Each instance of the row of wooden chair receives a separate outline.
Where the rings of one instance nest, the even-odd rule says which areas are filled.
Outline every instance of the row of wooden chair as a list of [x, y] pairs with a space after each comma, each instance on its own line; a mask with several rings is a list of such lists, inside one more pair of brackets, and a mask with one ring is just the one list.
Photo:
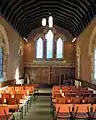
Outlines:
[[54, 94], [52, 94], [52, 99], [55, 99], [57, 97], [96, 97], [96, 94], [84, 93], [80, 93], [76, 94], [72, 93], [60, 93], [62, 94], [58, 93], [59, 94], [56, 93]]
[[90, 105], [92, 104], [56, 104], [54, 107], [53, 113], [53, 117], [55, 120], [60, 119], [60, 120], [63, 119], [61, 120], [66, 119], [90, 119], [91, 120], [96, 119], [96, 104]]
[[13, 86], [9, 87], [8, 86], [8, 90], [22, 90], [33, 89], [34, 91], [34, 87], [32, 86], [20, 86], [12, 87]]
[[84, 90], [88, 90], [88, 88], [87, 87], [79, 86], [71, 86], [59, 85], [54, 85], [52, 89], [52, 91], [56, 90], [54, 91], [62, 89], [65, 90], [75, 90], [73, 89], [77, 90], [75, 89], [79, 90], [81, 89]]
[[62, 97], [60, 98], [61, 97], [54, 99], [53, 103], [58, 104], [86, 104], [84, 103], [89, 104], [95, 104], [96, 102], [96, 98], [92, 97]]
[[95, 95], [89, 92], [86, 93], [82, 92], [81, 93], [79, 92], [75, 93], [63, 93], [63, 96], [70, 97], [82, 97], [80, 96], [86, 97], [90, 97]]
[[[15, 84], [14, 86], [11, 86], [9, 87], [5, 90], [0, 91], [0, 104], [1, 106], [5, 106], [6, 105], [8, 107], [9, 111], [14, 112], [18, 111], [19, 113], [20, 111], [20, 119], [22, 119], [24, 114], [24, 112], [26, 116], [26, 111], [28, 111], [28, 109], [31, 105], [32, 101], [31, 103], [32, 99], [33, 94], [34, 96], [34, 90], [36, 89], [32, 89], [35, 87], [31, 86], [27, 86], [27, 84], [25, 88], [25, 86], [16, 86], [16, 90], [15, 88]], [[24, 88], [26, 89], [23, 89]], [[29, 92], [31, 93], [28, 93]]]
[[[53, 117], [56, 119], [54, 120], [59, 119], [72, 119], [72, 120], [77, 118], [77, 119], [81, 118], [82, 119], [86, 119], [84, 118], [92, 120], [94, 117], [96, 120], [95, 110], [96, 112], [96, 97], [94, 97], [93, 93], [93, 91], [89, 90], [88, 89], [88, 88], [72, 86], [73, 87], [65, 86], [54, 86], [52, 90], [52, 102], [51, 104], [53, 108], [53, 113], [54, 113]], [[92, 95], [93, 97], [91, 97]]]
[[67, 93], [84, 93], [82, 92], [87, 93], [93, 94], [92, 93], [94, 92], [92, 90], [84, 89], [80, 89], [76, 90], [78, 89], [70, 90], [59, 89], [57, 90], [52, 90], [52, 94], [55, 94], [60, 92]]
[[19, 95], [18, 97], [10, 98], [11, 97], [4, 98], [0, 98], [0, 103], [1, 105], [5, 105], [8, 106], [9, 110], [12, 112], [18, 112], [19, 110], [20, 114], [20, 119], [23, 118], [23, 112], [24, 114], [24, 111], [26, 116], [26, 111], [28, 111], [28, 109], [31, 104], [31, 99], [27, 97], [28, 98], [24, 98], [23, 96], [23, 98]]

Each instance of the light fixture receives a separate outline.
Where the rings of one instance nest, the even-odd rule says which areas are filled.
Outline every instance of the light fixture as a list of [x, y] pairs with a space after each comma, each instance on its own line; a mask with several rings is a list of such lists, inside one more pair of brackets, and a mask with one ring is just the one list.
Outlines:
[[43, 18], [42, 21], [42, 26], [46, 26], [46, 18]]
[[53, 17], [51, 16], [49, 16], [48, 21], [49, 27], [52, 28], [53, 26]]
[[[51, 14], [52, 13], [49, 13], [48, 24], [49, 28], [52, 28], [53, 26], [53, 18]], [[46, 18], [42, 18], [42, 26], [46, 26], [47, 23]]]
[[23, 40], [24, 38], [25, 42], [29, 42], [28, 41], [24, 36]]
[[74, 42], [76, 41], [76, 38], [75, 38], [71, 41]]

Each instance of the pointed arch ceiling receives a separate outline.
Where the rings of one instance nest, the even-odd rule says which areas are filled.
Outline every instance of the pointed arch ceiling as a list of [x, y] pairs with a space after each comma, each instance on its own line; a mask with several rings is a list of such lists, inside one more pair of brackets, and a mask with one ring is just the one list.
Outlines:
[[81, 32], [87, 25], [92, 19], [95, 16], [96, 12], [96, 0], [0, 0], [0, 12], [1, 14], [12, 26], [21, 36], [27, 38], [28, 34], [33, 30], [41, 26], [41, 21], [43, 17], [47, 18], [48, 20], [49, 14], [50, 12], [54, 19], [54, 24], [59, 26], [69, 31], [73, 36], [74, 37], [78, 36]]

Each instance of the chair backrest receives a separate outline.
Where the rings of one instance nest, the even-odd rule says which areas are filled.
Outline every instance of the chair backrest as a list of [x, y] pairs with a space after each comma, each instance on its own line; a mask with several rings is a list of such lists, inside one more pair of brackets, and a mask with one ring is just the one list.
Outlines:
[[8, 91], [10, 91], [15, 89], [14, 86], [10, 86], [12, 87], [8, 87]]
[[73, 100], [73, 104], [80, 104], [81, 100], [81, 98], [79, 97], [74, 97]]
[[95, 97], [96, 97], [96, 93], [94, 93], [90, 96]]
[[9, 93], [2, 93], [3, 100], [4, 99], [9, 99], [11, 96], [11, 94]]
[[25, 90], [34, 91], [34, 87], [28, 86], [27, 87], [26, 85]]
[[12, 94], [16, 94], [17, 92], [18, 91], [12, 90], [8, 93]]
[[7, 100], [8, 105], [19, 105], [20, 101], [20, 99], [12, 98], [8, 99]]
[[68, 104], [72, 104], [73, 102], [73, 97], [67, 97], [66, 100], [67, 105]]
[[2, 98], [0, 98], [0, 105], [4, 104], [4, 99]]
[[27, 91], [25, 90], [19, 90], [18, 93], [19, 94], [27, 95]]
[[72, 110], [72, 106], [74, 105], [70, 104], [57, 104], [55, 105], [56, 111], [57, 112], [71, 112]]
[[94, 112], [96, 113], [96, 104], [94, 104], [92, 105], [93, 111]]
[[93, 97], [86, 97], [88, 105], [89, 104], [94, 104], [95, 102], [95, 98]]
[[88, 100], [86, 97], [83, 97], [81, 100], [82, 105], [83, 104], [87, 104]]
[[64, 98], [60, 98], [57, 100], [57, 104], [65, 104], [66, 103], [66, 99]]
[[89, 108], [90, 108], [91, 104], [75, 104], [74, 109], [74, 111], [78, 113], [78, 112], [81, 113], [87, 113]]
[[15, 98], [18, 99], [23, 99], [24, 95], [25, 94], [15, 94]]
[[17, 91], [22, 90], [24, 90], [24, 87], [22, 86], [19, 86], [15, 87], [16, 92]]
[[59, 98], [63, 96], [60, 94], [54, 94], [53, 93], [52, 98], [58, 98], [59, 96]]

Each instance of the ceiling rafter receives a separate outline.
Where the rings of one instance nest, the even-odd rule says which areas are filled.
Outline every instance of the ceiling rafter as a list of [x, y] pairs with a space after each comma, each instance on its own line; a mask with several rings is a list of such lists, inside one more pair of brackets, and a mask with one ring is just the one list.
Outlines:
[[20, 35], [24, 37], [25, 36], [27, 37], [30, 32], [35, 29], [41, 26], [41, 21], [43, 17], [46, 17], [48, 20], [49, 12], [54, 18], [54, 24], [55, 24], [67, 30], [75, 37], [79, 35], [82, 31], [85, 28], [95, 15], [96, 13], [96, 0], [59, 0], [1, 0], [0, 3], [0, 11], [1, 15], [12, 25], [12, 27], [20, 33]]
[[[58, 20], [58, 21], [63, 23], [63, 24], [64, 26], [64, 24], [68, 26], [72, 29], [73, 29], [74, 32], [75, 30], [75, 29], [68, 25], [70, 24], [68, 22], [65, 18], [64, 22], [61, 22], [63, 21], [62, 20], [58, 18], [54, 18], [57, 20]], [[29, 22], [24, 26], [23, 25], [23, 28], [20, 29], [24, 29], [25, 26], [26, 29], [27, 27], [30, 28], [32, 23], [35, 23], [31, 21]], [[55, 20], [54, 19], [54, 21], [55, 21]]]
[[[30, 16], [28, 17], [27, 17], [27, 21], [29, 22], [30, 19], [30, 17], [32, 22], [36, 21], [36, 20], [41, 19], [41, 21], [43, 16], [41, 16], [43, 14], [39, 13], [39, 17], [38, 14], [35, 15], [35, 17], [33, 17], [33, 15]], [[63, 18], [64, 20], [67, 19], [68, 22], [73, 23], [73, 22], [71, 21], [69, 17], [65, 16], [62, 17], [60, 16], [60, 14], [56, 13], [56, 15], [55, 15], [55, 13], [53, 13], [54, 16], [53, 16], [55, 20], [56, 16], [59, 17], [61, 19]], [[24, 26], [25, 24], [27, 22], [25, 21], [26, 19], [24, 19], [21, 26]], [[74, 24], [72, 24], [75, 27], [76, 25], [75, 21]], [[77, 26], [78, 26], [78, 23]], [[61, 18], [60, 17], [61, 17]], [[24, 22], [25, 21], [25, 22]]]
[[[33, 15], [35, 19], [37, 17], [35, 16], [37, 14], [35, 12], [35, 15], [33, 14], [31, 16]], [[28, 16], [30, 20], [30, 14], [29, 14], [26, 16], [28, 19]], [[75, 22], [76, 18], [75, 17], [75, 21], [74, 18], [72, 18], [71, 23], [74, 19]], [[24, 17], [23, 22], [25, 21], [26, 23], [26, 18], [25, 19]], [[77, 24], [79, 21], [76, 21]], [[41, 10], [42, 14], [44, 13], [42, 12]], [[33, 19], [32, 17], [31, 19]], [[37, 13], [38, 13], [38, 12], [37, 11]], [[46, 13], [45, 12], [45, 14], [46, 14]], [[53, 15], [54, 15], [54, 14], [53, 13]], [[66, 14], [66, 16], [67, 16], [67, 15]], [[70, 18], [70, 17], [69, 16], [69, 18]]]

